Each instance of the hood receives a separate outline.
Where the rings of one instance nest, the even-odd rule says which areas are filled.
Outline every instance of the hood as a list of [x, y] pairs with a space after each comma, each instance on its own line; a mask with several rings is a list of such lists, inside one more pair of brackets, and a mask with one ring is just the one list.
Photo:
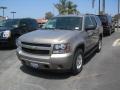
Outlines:
[[43, 43], [60, 43], [65, 41], [69, 39], [78, 32], [67, 30], [36, 30], [38, 31], [34, 31], [23, 35], [19, 38], [21, 41], [28, 42]]

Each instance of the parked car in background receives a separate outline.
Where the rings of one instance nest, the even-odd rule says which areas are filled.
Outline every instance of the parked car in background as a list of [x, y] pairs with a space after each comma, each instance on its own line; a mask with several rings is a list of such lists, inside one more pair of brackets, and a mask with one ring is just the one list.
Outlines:
[[113, 25], [112, 17], [110, 15], [104, 14], [106, 15], [98, 15], [102, 23], [103, 27], [103, 33], [109, 35], [113, 34], [111, 33], [114, 32], [115, 29]]
[[37, 22], [39, 26], [39, 28], [43, 28], [42, 27], [48, 20], [44, 18], [40, 18], [42, 19], [36, 19]]
[[114, 30], [113, 33], [115, 30], [115, 22], [116, 21], [112, 20], [112, 26]]
[[29, 18], [26, 18], [22, 19], [12, 19], [4, 20], [0, 26], [0, 47], [3, 46], [15, 46], [17, 38], [22, 35], [24, 34], [32, 31], [38, 29], [38, 25], [36, 21], [36, 20]]
[[55, 70], [71, 70], [71, 72], [75, 74], [79, 73], [82, 69], [84, 58], [91, 54], [94, 51], [100, 51], [102, 47], [102, 43], [103, 29], [101, 22], [98, 16], [94, 15], [90, 15], [86, 14], [88, 15], [69, 15], [57, 16], [49, 20], [43, 27], [43, 29], [39, 30], [26, 34], [25, 34], [20, 37], [19, 38], [17, 44], [17, 56], [24, 66], [30, 66], [34, 68], [42, 69]]
[[115, 22], [115, 28], [120, 28], [120, 20], [116, 21]]

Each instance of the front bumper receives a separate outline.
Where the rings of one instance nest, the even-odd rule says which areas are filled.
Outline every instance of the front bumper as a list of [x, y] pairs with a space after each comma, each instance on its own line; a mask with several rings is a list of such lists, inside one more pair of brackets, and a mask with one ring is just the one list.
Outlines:
[[23, 63], [23, 61], [25, 65], [32, 66], [29, 64], [33, 63], [38, 64], [39, 68], [38, 66], [38, 69], [44, 69], [59, 70], [67, 70], [71, 68], [72, 67], [73, 55], [69, 53], [67, 54], [53, 54], [49, 56], [42, 55], [44, 56], [38, 55], [27, 53], [22, 51], [21, 49], [17, 48], [16, 54], [17, 54], [19, 60]]
[[0, 46], [5, 47], [5, 46], [9, 46], [13, 43], [12, 42], [10, 38], [6, 39], [1, 39], [0, 37]]

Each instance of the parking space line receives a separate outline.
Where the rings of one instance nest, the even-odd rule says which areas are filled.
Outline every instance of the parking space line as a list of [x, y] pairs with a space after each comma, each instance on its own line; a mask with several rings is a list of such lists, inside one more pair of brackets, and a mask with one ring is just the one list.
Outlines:
[[118, 39], [114, 41], [112, 45], [113, 47], [118, 46], [120, 46], [120, 39]]

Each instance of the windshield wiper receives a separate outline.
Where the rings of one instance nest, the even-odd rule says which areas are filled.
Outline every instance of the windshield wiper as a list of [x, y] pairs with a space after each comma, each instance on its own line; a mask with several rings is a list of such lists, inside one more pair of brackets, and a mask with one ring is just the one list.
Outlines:
[[73, 29], [65, 28], [59, 27], [61, 28], [57, 28], [55, 29], [64, 30], [75, 30]]
[[41, 28], [46, 30], [48, 29], [49, 30], [54, 30], [56, 28]]

